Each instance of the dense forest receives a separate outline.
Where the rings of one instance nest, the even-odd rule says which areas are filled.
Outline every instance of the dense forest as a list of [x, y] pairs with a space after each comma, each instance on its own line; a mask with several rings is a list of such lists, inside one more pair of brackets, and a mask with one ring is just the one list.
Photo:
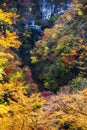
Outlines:
[[87, 0], [0, 0], [0, 130], [87, 130]]

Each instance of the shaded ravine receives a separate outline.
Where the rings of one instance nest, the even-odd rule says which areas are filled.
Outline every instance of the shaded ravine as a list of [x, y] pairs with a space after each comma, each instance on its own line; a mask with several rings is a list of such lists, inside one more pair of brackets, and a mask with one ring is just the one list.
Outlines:
[[[60, 7], [56, 7], [56, 9], [55, 8], [53, 12], [52, 7], [54, 6], [54, 3], [50, 3], [45, 0], [40, 0], [38, 4], [40, 4], [40, 5], [39, 9], [40, 7], [42, 17], [40, 18], [43, 20], [39, 20], [38, 18], [37, 22], [39, 24], [37, 25], [35, 20], [34, 17], [31, 16], [31, 17], [26, 24], [25, 23], [24, 29], [27, 29], [27, 31], [30, 31], [30, 37], [25, 40], [22, 44], [19, 49], [19, 55], [22, 61], [22, 67], [27, 66], [31, 69], [32, 75], [33, 80], [38, 84], [39, 90], [43, 90], [44, 89], [43, 84], [45, 83], [43, 83], [44, 81], [38, 79], [39, 72], [37, 73], [36, 74], [35, 65], [31, 63], [31, 59], [30, 56], [31, 58], [30, 50], [32, 50], [35, 46], [35, 42], [39, 40], [39, 38], [40, 40], [42, 36], [45, 28], [50, 27], [52, 27], [54, 22], [55, 22], [54, 20], [51, 24], [48, 22], [52, 15], [52, 13], [53, 13], [55, 17], [55, 14], [56, 16], [55, 11], [57, 9], [59, 9], [59, 11], [57, 13], [58, 16], [59, 14], [64, 12], [64, 11], [63, 9], [61, 13], [61, 7], [59, 8]], [[37, 63], [38, 66], [40, 66], [40, 69], [39, 70], [43, 69], [43, 65], [42, 67]], [[66, 6], [65, 10], [66, 8], [67, 10], [68, 5], [67, 7], [67, 2], [66, 0], [66, 5], [64, 7]], [[43, 23], [46, 22], [45, 24]], [[45, 13], [44, 11], [45, 9]]]

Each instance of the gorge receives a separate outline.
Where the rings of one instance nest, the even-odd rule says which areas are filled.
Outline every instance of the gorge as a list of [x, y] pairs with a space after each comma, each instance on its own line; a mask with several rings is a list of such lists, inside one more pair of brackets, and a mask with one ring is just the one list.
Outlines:
[[39, 85], [39, 87], [40, 89], [42, 85], [43, 87], [43, 81], [38, 80], [38, 76], [36, 76], [37, 74], [35, 69], [34, 68], [35, 65], [32, 65], [31, 63], [30, 54], [30, 50], [34, 48], [35, 44], [36, 41], [40, 40], [42, 36], [43, 35], [40, 35], [44, 33], [44, 29], [47, 28], [51, 28], [58, 17], [60, 15], [66, 10], [67, 10], [67, 8], [71, 6], [70, 1], [71, 0], [64, 0], [60, 1], [60, 0], [59, 1], [55, 0], [31, 0], [32, 4], [33, 2], [32, 6], [31, 15], [28, 21], [25, 26], [27, 30], [30, 29], [31, 33], [31, 34], [30, 38], [27, 39], [28, 43], [26, 41], [26, 46], [25, 44], [25, 40], [24, 42], [20, 48], [20, 52], [23, 65], [24, 66], [29, 65], [30, 69], [31, 69], [33, 78], [35, 82]]
[[32, 9], [31, 14], [31, 15], [28, 21], [25, 25], [26, 28], [29, 28], [34, 31], [35, 29], [35, 33], [36, 31], [39, 35], [44, 33], [42, 32], [44, 31], [41, 31], [48, 27], [51, 27], [57, 18], [58, 16], [59, 15], [63, 13], [64, 13], [64, 11], [68, 9], [68, 7], [72, 6], [71, 1], [69, 0], [64, 0], [60, 1], [60, 0], [59, 1], [55, 0], [50, 0], [52, 1], [46, 0], [35, 0], [37, 1], [31, 0], [31, 2], [32, 4], [33, 2], [32, 7], [31, 11]]

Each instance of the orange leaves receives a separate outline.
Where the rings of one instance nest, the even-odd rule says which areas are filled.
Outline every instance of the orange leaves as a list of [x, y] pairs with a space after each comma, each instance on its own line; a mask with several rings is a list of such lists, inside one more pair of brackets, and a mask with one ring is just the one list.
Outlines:
[[79, 59], [82, 59], [83, 57], [83, 55], [81, 55], [80, 54]]
[[83, 45], [82, 48], [85, 50], [87, 50], [87, 45]]
[[71, 55], [77, 55], [77, 51], [75, 50], [71, 50]]
[[68, 64], [72, 64], [72, 63], [74, 59], [74, 57], [70, 56], [69, 57], [65, 57], [63, 58], [64, 62]]
[[84, 41], [83, 40], [83, 39], [80, 39], [79, 41], [82, 45]]
[[74, 63], [75, 57], [76, 53], [77, 54], [75, 50], [73, 50], [72, 49], [71, 54], [66, 54], [62, 53], [63, 59], [65, 63], [70, 64]]
[[50, 38], [53, 33], [53, 30], [51, 29], [45, 29], [44, 32], [44, 34], [42, 38], [44, 40]]
[[38, 129], [39, 130], [47, 130], [47, 128], [43, 126], [39, 126]]

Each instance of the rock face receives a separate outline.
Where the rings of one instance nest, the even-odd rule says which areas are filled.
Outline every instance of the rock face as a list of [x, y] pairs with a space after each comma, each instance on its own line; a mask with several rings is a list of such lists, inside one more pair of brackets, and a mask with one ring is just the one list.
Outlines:
[[66, 10], [70, 5], [70, 1], [72, 0], [32, 0], [33, 4], [33, 6], [32, 11], [35, 18], [35, 19], [39, 20], [37, 19], [47, 20], [45, 19], [50, 19], [52, 15], [53, 16], [56, 16], [64, 12], [64, 10]]
[[[31, 16], [33, 17], [34, 21], [33, 23], [36, 25], [42, 26], [41, 27], [41, 29], [44, 30], [46, 28], [52, 27], [53, 24], [56, 19], [56, 15], [57, 16], [62, 13], [70, 6], [71, 6], [71, 0], [31, 0], [32, 6]], [[29, 21], [26, 25], [26, 26], [29, 25]], [[29, 20], [30, 22], [30, 17]]]
[[54, 21], [56, 20], [55, 17], [62, 13], [70, 6], [71, 6], [70, 1], [72, 0], [31, 0], [32, 6], [31, 16], [27, 22], [25, 23], [25, 27], [28, 28], [32, 29], [30, 30], [36, 32], [37, 34], [42, 35], [43, 33], [42, 29], [43, 31], [44, 29], [52, 26]]
[[70, 6], [71, 6], [70, 1], [72, 0], [31, 0], [32, 5], [32, 9], [30, 18], [29, 19], [25, 24], [25, 28], [30, 28], [31, 30], [32, 31], [40, 35], [44, 34], [43, 33], [43, 30], [46, 28], [51, 27], [56, 19], [54, 18], [57, 16], [62, 13]]
[[64, 10], [66, 10], [69, 6], [69, 2], [66, 0], [65, 1], [64, 3], [64, 1], [60, 2], [59, 2], [55, 0], [56, 1], [51, 0], [53, 1], [41, 0], [39, 1], [40, 5], [40, 10], [42, 15], [42, 19], [50, 19], [51, 16], [56, 16], [64, 12]]
[[43, 30], [42, 32], [41, 26], [39, 26], [35, 24], [35, 21], [32, 17], [31, 20], [30, 18], [26, 24], [25, 23], [25, 28], [28, 29], [28, 28], [32, 30], [30, 31], [34, 31], [33, 32], [38, 34], [39, 35], [43, 35]]

